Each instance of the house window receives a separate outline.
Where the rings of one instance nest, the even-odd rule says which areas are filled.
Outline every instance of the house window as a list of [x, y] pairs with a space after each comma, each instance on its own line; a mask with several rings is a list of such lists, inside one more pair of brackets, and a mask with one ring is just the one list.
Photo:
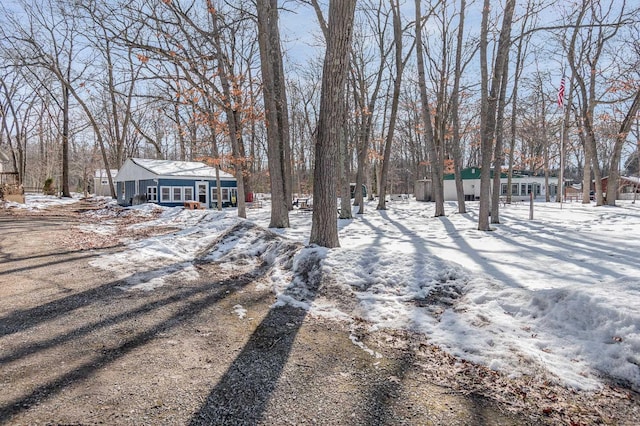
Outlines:
[[185, 187], [183, 188], [184, 194], [184, 201], [187, 201], [194, 200], [193, 193], [193, 187]]
[[507, 195], [507, 185], [506, 183], [502, 183], [501, 186], [501, 195]]
[[169, 187], [161, 187], [161, 201], [164, 202], [170, 202], [171, 200], [171, 188]]
[[514, 195], [518, 195], [518, 184], [516, 183], [511, 185], [511, 194]]
[[229, 201], [229, 189], [227, 188], [221, 188], [222, 194], [222, 201]]
[[148, 186], [150, 187], [147, 187], [147, 201], [152, 202], [157, 202], [157, 187], [152, 186]]
[[521, 186], [520, 195], [524, 195], [527, 194], [527, 185], [525, 184], [521, 184]]
[[172, 187], [172, 201], [176, 201], [178, 202], [182, 201], [182, 187]]

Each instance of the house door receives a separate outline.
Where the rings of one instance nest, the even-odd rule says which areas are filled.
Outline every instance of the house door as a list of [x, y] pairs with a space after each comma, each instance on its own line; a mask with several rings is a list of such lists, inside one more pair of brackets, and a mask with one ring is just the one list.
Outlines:
[[230, 201], [233, 207], [237, 206], [237, 188], [230, 188]]
[[197, 200], [205, 206], [207, 207], [209, 206], [208, 199], [208, 183], [206, 182], [197, 182]]

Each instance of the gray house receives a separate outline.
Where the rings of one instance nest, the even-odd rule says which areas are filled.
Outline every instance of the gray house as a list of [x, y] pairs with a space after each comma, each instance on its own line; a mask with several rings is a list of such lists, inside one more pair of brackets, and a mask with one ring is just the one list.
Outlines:
[[221, 201], [223, 207], [231, 206], [237, 199], [237, 181], [232, 175], [219, 171], [219, 183], [216, 177], [216, 169], [199, 162], [192, 162], [130, 158], [122, 166], [115, 177], [117, 198], [120, 205], [127, 206], [147, 202], [169, 207], [182, 206], [188, 201], [199, 201], [200, 205], [209, 208], [215, 206], [217, 202], [217, 189], [219, 184], [222, 194]]

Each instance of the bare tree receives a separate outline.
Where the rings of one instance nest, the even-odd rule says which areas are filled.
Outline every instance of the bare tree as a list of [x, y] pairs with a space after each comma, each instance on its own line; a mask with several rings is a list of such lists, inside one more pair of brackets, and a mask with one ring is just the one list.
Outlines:
[[443, 147], [439, 145], [435, 135], [435, 130], [432, 121], [431, 112], [431, 108], [428, 98], [426, 84], [425, 70], [424, 47], [422, 39], [422, 22], [423, 18], [421, 8], [421, 0], [415, 0], [416, 26], [415, 30], [416, 36], [416, 52], [418, 72], [418, 84], [420, 89], [421, 111], [423, 130], [427, 148], [429, 162], [431, 169], [431, 178], [432, 190], [435, 202], [435, 217], [444, 216], [444, 197], [442, 175], [443, 177], [442, 151]]
[[11, 35], [5, 34], [4, 38], [12, 44], [14, 54], [27, 72], [45, 88], [42, 70], [55, 77], [60, 85], [60, 92], [57, 94], [52, 91], [48, 92], [62, 111], [61, 152], [62, 175], [61, 180], [62, 196], [70, 197], [69, 176], [69, 160], [70, 102], [71, 96], [82, 105], [86, 113], [91, 114], [77, 91], [83, 86], [83, 78], [87, 69], [87, 60], [80, 61], [82, 48], [78, 47], [79, 31], [77, 14], [72, 8], [76, 6], [53, 0], [47, 0], [44, 4], [32, 3], [22, 5], [28, 23], [28, 26], [14, 18], [11, 22], [13, 27]]
[[28, 119], [29, 112], [34, 106], [36, 96], [27, 97], [19, 96], [23, 83], [18, 73], [11, 73], [4, 76], [0, 77], [0, 88], [2, 95], [2, 102], [0, 105], [1, 125], [0, 130], [0, 141], [6, 136], [7, 143], [10, 148], [11, 158], [14, 170], [18, 173], [18, 184], [24, 184], [27, 165], [27, 138], [25, 132], [25, 124]]
[[456, 42], [454, 73], [454, 79], [451, 97], [451, 124], [453, 129], [452, 140], [452, 152], [454, 164], [454, 175], [458, 205], [458, 213], [465, 213], [466, 210], [463, 183], [461, 174], [462, 172], [462, 160], [459, 111], [460, 87], [460, 82], [462, 74], [462, 54], [464, 31], [464, 24], [466, 9], [466, 0], [460, 0], [460, 5], [458, 31]]
[[481, 165], [480, 200], [478, 226], [478, 230], [485, 231], [490, 231], [489, 217], [491, 198], [491, 189], [490, 172], [497, 121], [496, 115], [497, 111], [500, 87], [503, 82], [502, 76], [505, 69], [505, 63], [511, 43], [510, 36], [512, 20], [515, 6], [515, 0], [507, 0], [503, 16], [503, 20], [495, 56], [492, 76], [489, 84], [487, 56], [488, 34], [488, 25], [490, 5], [489, 0], [484, 0], [482, 18], [480, 48], [481, 78]]
[[335, 0], [330, 3], [329, 10], [328, 33], [323, 72], [320, 111], [316, 135], [316, 149], [314, 173], [314, 207], [311, 232], [310, 243], [330, 248], [339, 246], [337, 227], [337, 199], [335, 173], [337, 169], [338, 148], [340, 141], [340, 121], [344, 104], [344, 91], [348, 68], [348, 61], [351, 43], [356, 0]]
[[510, 204], [512, 201], [512, 183], [514, 167], [514, 157], [516, 144], [517, 126], [518, 93], [520, 81], [524, 67], [524, 60], [527, 55], [531, 34], [527, 33], [534, 17], [534, 4], [532, 0], [528, 0], [525, 12], [521, 20], [520, 34], [517, 40], [517, 45], [515, 55], [515, 64], [511, 102], [511, 110], [510, 127], [511, 133], [509, 141], [507, 164], [508, 169], [507, 178], [507, 187], [506, 202]]
[[391, 148], [394, 141], [394, 135], [397, 118], [401, 87], [402, 77], [405, 66], [410, 56], [410, 53], [403, 57], [403, 41], [402, 43], [403, 32], [400, 14], [400, 7], [398, 1], [390, 0], [390, 4], [393, 17], [393, 44], [395, 52], [395, 73], [393, 81], [393, 89], [391, 101], [391, 107], [387, 133], [385, 138], [384, 153], [381, 173], [380, 178], [380, 191], [378, 201], [377, 209], [382, 210], [386, 209], [386, 193], [387, 183], [390, 166], [390, 160]]
[[267, 129], [267, 135], [269, 170], [271, 186], [271, 214], [270, 227], [283, 228], [289, 226], [288, 212], [291, 206], [292, 199], [291, 192], [291, 167], [288, 112], [278, 24], [277, 0], [256, 0], [259, 40], [264, 100]]
[[499, 92], [496, 116], [495, 141], [494, 152], [494, 171], [491, 195], [492, 198], [490, 207], [491, 213], [491, 223], [500, 223], [499, 218], [499, 201], [501, 185], [501, 178], [502, 168], [505, 159], [503, 147], [504, 112], [506, 105], [506, 90], [509, 76], [508, 71], [509, 60], [507, 52], [503, 65], [504, 68], [502, 73]]
[[[373, 131], [376, 109], [387, 65], [388, 56], [392, 52], [393, 44], [387, 42], [387, 30], [389, 26], [390, 12], [385, 8], [382, 0], [375, 3], [369, 3], [368, 8], [364, 10], [364, 14], [368, 28], [372, 31], [376, 42], [372, 52], [366, 53], [369, 45], [364, 37], [357, 37], [354, 41], [354, 46], [351, 57], [351, 82], [356, 111], [357, 124], [356, 147], [357, 164], [354, 195], [354, 205], [358, 206], [358, 214], [364, 214], [365, 208], [364, 201], [363, 186], [366, 182], [369, 162], [368, 157]], [[376, 66], [368, 73], [368, 68], [375, 62]]]
[[595, 114], [597, 105], [601, 103], [601, 97], [599, 91], [599, 81], [602, 77], [601, 64], [607, 46], [616, 36], [627, 19], [625, 7], [626, 2], [619, 3], [612, 1], [603, 3], [592, 0], [583, 0], [577, 12], [568, 43], [567, 59], [576, 85], [575, 89], [579, 110], [579, 122], [583, 127], [585, 159], [585, 172], [583, 178], [583, 203], [589, 203], [589, 190], [591, 186], [591, 170], [595, 181], [595, 196], [597, 205], [602, 205], [604, 200], [602, 191], [601, 174], [596, 134]]
[[640, 88], [638, 88], [633, 99], [632, 103], [621, 124], [615, 138], [614, 152], [611, 158], [611, 163], [612, 167], [610, 168], [606, 191], [607, 195], [607, 204], [611, 206], [615, 206], [616, 194], [617, 196], [620, 174], [617, 165], [620, 161], [623, 144], [627, 141], [627, 137], [631, 129], [634, 117], [637, 115], [640, 108]]

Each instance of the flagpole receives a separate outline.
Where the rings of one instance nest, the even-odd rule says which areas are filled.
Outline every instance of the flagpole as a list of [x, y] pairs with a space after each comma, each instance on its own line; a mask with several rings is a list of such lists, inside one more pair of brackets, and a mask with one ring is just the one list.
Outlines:
[[560, 145], [560, 161], [559, 182], [558, 187], [560, 191], [560, 209], [563, 210], [563, 203], [565, 195], [564, 180], [565, 147], [565, 138], [566, 118], [564, 97], [566, 88], [565, 84], [564, 65], [562, 68], [562, 75], [561, 82], [558, 94], [558, 104], [560, 108], [562, 116], [560, 132], [561, 132]]
[[558, 187], [560, 191], [560, 209], [563, 210], [563, 200], [565, 195], [564, 180], [565, 143], [564, 139], [565, 127], [565, 122], [564, 105], [561, 110], [562, 115], [561, 126], [561, 136], [560, 159], [559, 183]]

